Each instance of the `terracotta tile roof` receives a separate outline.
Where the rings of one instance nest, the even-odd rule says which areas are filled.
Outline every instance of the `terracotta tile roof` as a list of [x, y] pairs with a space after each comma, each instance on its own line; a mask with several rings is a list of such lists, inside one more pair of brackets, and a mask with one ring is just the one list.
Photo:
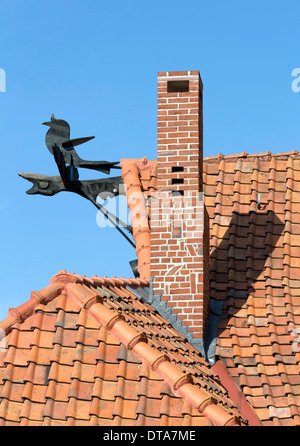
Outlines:
[[[297, 151], [278, 154], [265, 153], [250, 155], [245, 153], [229, 156], [220, 155], [204, 159], [204, 186], [205, 202], [210, 218], [210, 250], [211, 254], [210, 277], [210, 298], [223, 301], [223, 310], [219, 328], [217, 353], [265, 425], [300, 425], [300, 378], [299, 373], [300, 349], [300, 155]], [[144, 191], [146, 200], [140, 204], [141, 212], [149, 214], [150, 195], [156, 188], [155, 161], [144, 160], [122, 160], [124, 183], [137, 192]], [[143, 227], [135, 235], [137, 240], [140, 277], [149, 278], [150, 253], [148, 231]], [[133, 173], [125, 176], [129, 169]], [[136, 209], [131, 209], [133, 217]]]
[[242, 425], [246, 422], [229, 397], [218, 376], [180, 334], [148, 304], [135, 295], [131, 290], [147, 289], [148, 281], [139, 279], [84, 277], [62, 271], [50, 281], [50, 285], [38, 292], [32, 292], [29, 300], [15, 309], [10, 308], [7, 317], [0, 324], [0, 328], [5, 331], [4, 346], [0, 354], [0, 425], [91, 425], [114, 426], [146, 425], [157, 426]]

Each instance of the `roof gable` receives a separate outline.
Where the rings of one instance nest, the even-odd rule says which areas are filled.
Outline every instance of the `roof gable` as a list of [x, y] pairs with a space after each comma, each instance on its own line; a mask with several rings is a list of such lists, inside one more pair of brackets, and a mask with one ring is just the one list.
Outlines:
[[176, 332], [151, 306], [141, 300], [126, 288], [128, 284], [131, 289], [148, 285], [140, 279], [127, 279], [89, 278], [61, 272], [51, 280], [49, 286], [38, 292], [33, 292], [30, 300], [16, 309], [10, 309], [8, 317], [1, 323], [1, 328], [7, 332], [5, 339], [7, 349], [1, 353], [0, 380], [0, 424], [5, 425], [11, 424], [34, 425], [170, 425], [245, 424], [244, 420], [228, 396], [217, 376], [180, 333]]

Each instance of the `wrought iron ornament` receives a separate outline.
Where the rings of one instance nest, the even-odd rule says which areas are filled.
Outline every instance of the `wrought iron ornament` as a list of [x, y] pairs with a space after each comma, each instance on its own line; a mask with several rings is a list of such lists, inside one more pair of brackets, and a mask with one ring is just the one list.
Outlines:
[[109, 175], [111, 169], [120, 169], [119, 162], [97, 161], [87, 161], [80, 158], [77, 153], [74, 147], [90, 141], [95, 136], [70, 139], [70, 127], [67, 121], [60, 119], [56, 119], [52, 113], [51, 121], [42, 123], [50, 127], [46, 135], [45, 141], [47, 147], [53, 156], [58, 168], [60, 176], [49, 176], [32, 173], [20, 173], [18, 175], [34, 184], [26, 193], [29, 194], [39, 194], [47, 196], [52, 196], [60, 192], [65, 191], [73, 192], [91, 201], [116, 228], [134, 248], [135, 246], [134, 242], [124, 233], [120, 226], [121, 225], [132, 235], [132, 227], [123, 222], [116, 216], [110, 212], [96, 200], [99, 194], [104, 198], [121, 195], [125, 195], [123, 184], [122, 176], [110, 177], [102, 179], [88, 180], [80, 180], [79, 175], [78, 168], [85, 168], [95, 170], [103, 173]]

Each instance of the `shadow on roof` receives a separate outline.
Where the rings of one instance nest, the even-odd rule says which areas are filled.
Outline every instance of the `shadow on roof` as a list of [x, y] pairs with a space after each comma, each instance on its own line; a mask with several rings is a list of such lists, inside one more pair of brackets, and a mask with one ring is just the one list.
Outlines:
[[[233, 213], [230, 224], [224, 235], [221, 242], [217, 247], [213, 247], [211, 251], [210, 283], [211, 299], [223, 300], [222, 318], [227, 320], [241, 310], [254, 290], [264, 298], [267, 286], [282, 288], [281, 281], [277, 280], [279, 273], [275, 271], [283, 269], [282, 249], [277, 249], [278, 241], [284, 229], [284, 224], [273, 211], [261, 211], [253, 211], [248, 214]], [[222, 332], [222, 323], [219, 328], [219, 336]], [[276, 280], [272, 280], [275, 276]]]

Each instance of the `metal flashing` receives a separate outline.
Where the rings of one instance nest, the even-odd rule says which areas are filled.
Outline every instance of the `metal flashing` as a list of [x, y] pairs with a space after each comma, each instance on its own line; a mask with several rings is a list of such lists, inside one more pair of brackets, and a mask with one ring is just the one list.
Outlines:
[[220, 319], [222, 312], [223, 302], [222, 300], [218, 300], [211, 298], [210, 301], [210, 307], [209, 311], [208, 322], [205, 337], [205, 357], [211, 366], [215, 364], [216, 360], [215, 356], [217, 341], [218, 330]]
[[173, 328], [186, 338], [189, 343], [205, 358], [205, 353], [203, 340], [193, 338], [192, 334], [189, 332], [187, 327], [183, 325], [183, 321], [178, 318], [177, 314], [173, 314], [172, 308], [167, 307], [167, 302], [161, 300], [161, 295], [154, 295], [152, 286], [154, 278], [150, 277], [150, 287], [145, 287], [133, 288], [129, 286], [126, 286], [126, 290], [127, 289], [142, 300], [144, 302], [146, 302], [150, 305], [165, 319], [171, 324]]

